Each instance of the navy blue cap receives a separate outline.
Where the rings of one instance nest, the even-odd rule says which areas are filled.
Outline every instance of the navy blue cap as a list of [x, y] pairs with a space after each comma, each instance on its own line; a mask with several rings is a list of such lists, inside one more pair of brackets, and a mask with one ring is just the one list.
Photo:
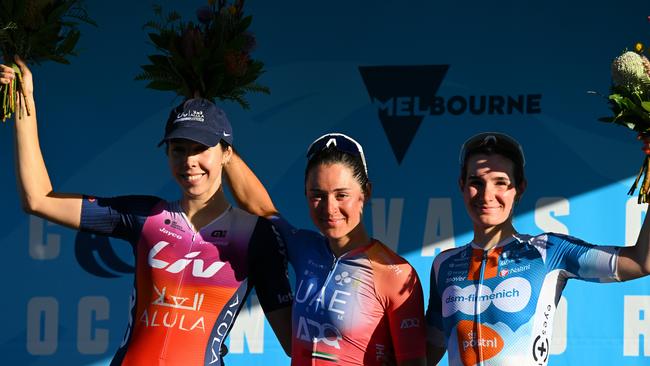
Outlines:
[[233, 141], [233, 133], [231, 125], [224, 111], [207, 99], [197, 98], [193, 98], [185, 101], [172, 110], [166, 124], [164, 137], [157, 146], [159, 146], [172, 139], [186, 139], [194, 141], [210, 147], [215, 146], [222, 140], [232, 145]]

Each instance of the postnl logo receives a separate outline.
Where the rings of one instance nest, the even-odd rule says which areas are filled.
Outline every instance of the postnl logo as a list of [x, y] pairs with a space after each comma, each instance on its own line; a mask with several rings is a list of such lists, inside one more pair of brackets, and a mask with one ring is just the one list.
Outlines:
[[463, 365], [468, 366], [476, 365], [480, 362], [479, 355], [482, 354], [482, 360], [484, 361], [492, 358], [500, 353], [504, 346], [504, 342], [501, 336], [493, 329], [485, 325], [480, 325], [471, 321], [461, 320], [458, 324], [457, 329], [458, 345]]
[[444, 291], [442, 296], [443, 306], [443, 316], [448, 317], [459, 311], [468, 315], [473, 315], [483, 312], [493, 305], [502, 311], [513, 313], [523, 310], [528, 304], [531, 297], [532, 289], [529, 281], [521, 277], [513, 277], [502, 282], [493, 290], [487, 286], [483, 285], [470, 285], [464, 288], [454, 285], [447, 287]]

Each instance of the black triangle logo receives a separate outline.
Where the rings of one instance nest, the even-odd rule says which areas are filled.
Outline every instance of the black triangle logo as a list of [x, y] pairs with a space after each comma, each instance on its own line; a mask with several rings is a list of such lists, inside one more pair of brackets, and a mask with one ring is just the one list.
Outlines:
[[[413, 112], [419, 109], [429, 110], [436, 94], [448, 70], [449, 65], [415, 65], [413, 66], [360, 66], [359, 69], [372, 103], [377, 105], [379, 118], [398, 163], [402, 162], [412, 141], [415, 136], [424, 117], [423, 112], [417, 113], [412, 113], [401, 111], [404, 102]], [[410, 99], [411, 105], [407, 105]]]

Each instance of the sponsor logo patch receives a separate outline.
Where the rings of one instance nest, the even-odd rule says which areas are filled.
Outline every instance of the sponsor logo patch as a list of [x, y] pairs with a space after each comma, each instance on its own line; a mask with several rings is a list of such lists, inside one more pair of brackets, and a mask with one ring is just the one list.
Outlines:
[[[462, 320], [457, 324], [457, 331], [459, 351], [464, 365], [475, 365], [479, 363], [479, 348], [483, 357], [484, 361], [492, 358], [500, 353], [504, 346], [504, 342], [501, 336], [493, 329], [485, 325], [478, 325], [472, 321]], [[480, 337], [476, 330], [480, 328]]]

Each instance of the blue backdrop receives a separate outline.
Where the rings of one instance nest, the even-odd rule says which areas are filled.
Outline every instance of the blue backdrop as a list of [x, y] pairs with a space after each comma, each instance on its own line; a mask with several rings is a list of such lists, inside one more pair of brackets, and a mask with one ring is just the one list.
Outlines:
[[[304, 152], [310, 141], [328, 131], [341, 131], [356, 137], [365, 147], [375, 192], [364, 219], [373, 235], [390, 245], [413, 264], [420, 276], [428, 299], [430, 264], [439, 250], [464, 244], [471, 239], [471, 224], [465, 213], [457, 185], [459, 145], [469, 136], [483, 130], [505, 131], [521, 141], [526, 151], [528, 189], [517, 209], [515, 223], [519, 231], [532, 234], [547, 231], [570, 233], [594, 244], [633, 244], [647, 209], [625, 195], [643, 157], [633, 132], [595, 120], [610, 114], [603, 97], [586, 94], [589, 89], [608, 94], [610, 60], [639, 40], [650, 44], [649, 4], [642, 0], [627, 1], [617, 5], [604, 1], [515, 1], [485, 2], [397, 1], [309, 2], [292, 0], [280, 2], [247, 2], [247, 12], [254, 15], [252, 29], [258, 38], [255, 55], [267, 64], [261, 82], [271, 87], [272, 95], [251, 96], [252, 110], [242, 111], [238, 105], [223, 103], [235, 129], [235, 145], [267, 186], [281, 211], [297, 226], [311, 227], [303, 195]], [[141, 26], [153, 17], [149, 1], [116, 1], [87, 1], [88, 10], [100, 26], [83, 28], [80, 51], [69, 66], [48, 63], [34, 68], [42, 148], [55, 190], [98, 195], [151, 194], [175, 200], [180, 194], [169, 173], [163, 151], [157, 147], [169, 109], [179, 101], [172, 94], [149, 90], [133, 79], [153, 50]], [[9, 300], [2, 302], [3, 330], [0, 334], [0, 365], [107, 365], [125, 332], [134, 263], [127, 242], [85, 236], [22, 213], [17, 195], [13, 170], [12, 122], [2, 125], [0, 164], [6, 171], [0, 178], [4, 206], [0, 217], [4, 292]], [[644, 365], [650, 362], [650, 278], [619, 284], [568, 283], [558, 312], [550, 362], [554, 365]], [[228, 365], [288, 364], [253, 297], [230, 335]], [[163, 1], [163, 6], [193, 18], [200, 1]]]

